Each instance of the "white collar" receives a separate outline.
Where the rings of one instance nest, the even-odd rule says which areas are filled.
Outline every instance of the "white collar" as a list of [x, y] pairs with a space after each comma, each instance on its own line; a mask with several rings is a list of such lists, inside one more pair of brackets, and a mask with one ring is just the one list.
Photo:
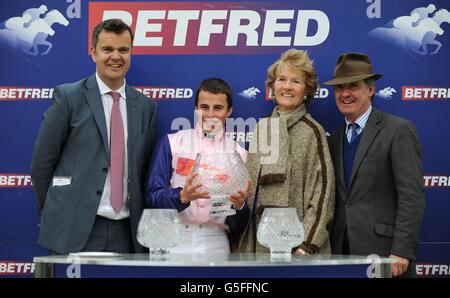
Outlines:
[[[372, 110], [372, 106], [371, 104], [366, 112], [365, 112], [357, 118], [354, 122], [355, 123], [357, 123], [360, 128], [363, 130], [368, 120], [370, 114]], [[346, 126], [347, 128], [349, 124], [352, 123], [345, 118]]]
[[111, 90], [111, 88], [104, 83], [99, 76], [97, 72], [96, 74], [96, 79], [99, 89], [101, 95], [107, 94], [107, 93], [112, 91], [117, 92], [119, 93], [122, 98], [126, 99], [126, 94], [125, 90], [126, 82], [124, 78], [124, 82], [121, 87], [116, 90]]

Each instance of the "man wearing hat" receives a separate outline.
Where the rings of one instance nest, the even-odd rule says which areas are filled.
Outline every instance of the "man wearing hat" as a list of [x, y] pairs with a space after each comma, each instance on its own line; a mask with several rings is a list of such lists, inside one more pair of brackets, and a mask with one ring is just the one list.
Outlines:
[[420, 144], [414, 125], [405, 119], [382, 112], [372, 106], [375, 90], [375, 81], [383, 75], [373, 73], [369, 57], [361, 53], [344, 53], [339, 57], [334, 71], [333, 80], [323, 83], [334, 87], [336, 105], [345, 118], [345, 125], [334, 131], [329, 140], [330, 149], [334, 165], [336, 178], [336, 202], [335, 213], [331, 236], [332, 254], [363, 255], [376, 254], [380, 256], [394, 258], [391, 273], [395, 276], [415, 276], [415, 261], [425, 202], [423, 187], [423, 177]]

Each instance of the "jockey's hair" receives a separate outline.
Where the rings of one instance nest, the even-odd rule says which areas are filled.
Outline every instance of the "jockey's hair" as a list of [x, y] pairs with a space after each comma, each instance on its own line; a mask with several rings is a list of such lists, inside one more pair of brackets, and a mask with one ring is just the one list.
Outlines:
[[232, 106], [232, 91], [229, 85], [223, 80], [219, 78], [209, 78], [202, 81], [196, 91], [195, 100], [195, 107], [197, 107], [199, 96], [200, 91], [206, 91], [215, 94], [225, 94], [228, 106], [227, 109], [230, 109]]

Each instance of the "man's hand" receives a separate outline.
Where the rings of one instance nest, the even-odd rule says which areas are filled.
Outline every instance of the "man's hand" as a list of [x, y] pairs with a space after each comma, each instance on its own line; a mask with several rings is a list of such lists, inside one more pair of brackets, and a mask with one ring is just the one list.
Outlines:
[[243, 206], [247, 197], [249, 192], [250, 192], [252, 185], [252, 181], [249, 179], [247, 182], [247, 188], [244, 190], [238, 190], [236, 194], [230, 195], [229, 199], [232, 203], [235, 209], [240, 210]]
[[197, 191], [201, 186], [202, 188], [202, 184], [200, 183], [193, 185], [192, 184], [193, 179], [199, 174], [194, 174], [190, 173], [187, 178], [185, 184], [184, 188], [181, 190], [180, 195], [180, 199], [181, 203], [186, 204], [194, 200], [201, 199], [210, 199], [209, 193], [205, 191], [206, 192], [201, 192]]
[[389, 258], [392, 258], [396, 260], [395, 262], [391, 264], [392, 271], [392, 275], [395, 276], [399, 276], [406, 272], [407, 269], [409, 264], [409, 260], [405, 258], [393, 255], [390, 255]]

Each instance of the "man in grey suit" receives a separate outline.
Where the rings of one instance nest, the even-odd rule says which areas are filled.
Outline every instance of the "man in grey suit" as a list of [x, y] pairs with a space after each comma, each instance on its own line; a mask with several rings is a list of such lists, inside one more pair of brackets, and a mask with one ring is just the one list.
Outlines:
[[143, 188], [155, 136], [156, 104], [140, 93], [126, 85], [125, 76], [130, 66], [133, 35], [130, 27], [118, 19], [101, 22], [93, 31], [91, 55], [96, 65], [96, 73], [78, 82], [57, 86], [54, 90], [51, 106], [45, 114], [36, 142], [33, 154], [31, 169], [32, 182], [37, 195], [38, 208], [41, 215], [41, 224], [38, 243], [55, 253], [62, 254], [84, 251], [103, 251], [124, 253], [144, 252], [144, 248], [137, 243], [136, 238], [137, 227], [143, 207]]
[[375, 81], [383, 75], [372, 73], [372, 66], [368, 56], [361, 53], [345, 53], [339, 57], [334, 71], [333, 80], [323, 83], [334, 87], [335, 98], [338, 109], [345, 117], [346, 124], [334, 131], [329, 140], [330, 149], [336, 174], [336, 204], [331, 236], [331, 245], [333, 254], [367, 255], [372, 254], [395, 259], [391, 269], [394, 276], [415, 276], [414, 262], [418, 245], [425, 202], [423, 187], [423, 177], [420, 144], [414, 125], [405, 119], [382, 112], [372, 106], [375, 90]]

